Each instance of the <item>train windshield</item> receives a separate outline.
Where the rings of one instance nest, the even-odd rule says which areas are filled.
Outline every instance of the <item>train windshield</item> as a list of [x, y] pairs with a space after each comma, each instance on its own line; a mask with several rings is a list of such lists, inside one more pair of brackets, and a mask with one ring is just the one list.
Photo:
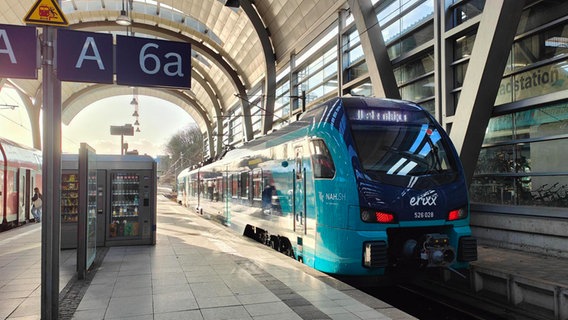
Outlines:
[[451, 154], [437, 128], [429, 121], [415, 122], [393, 122], [371, 123], [365, 122], [354, 122], [352, 126], [353, 135], [361, 164], [366, 173], [376, 178], [380, 178], [386, 175], [393, 176], [414, 176], [444, 174], [456, 171], [454, 161], [450, 161]]

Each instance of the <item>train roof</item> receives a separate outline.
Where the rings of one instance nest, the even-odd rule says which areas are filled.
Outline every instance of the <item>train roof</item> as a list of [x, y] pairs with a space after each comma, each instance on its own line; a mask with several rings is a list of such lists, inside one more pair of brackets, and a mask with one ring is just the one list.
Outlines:
[[354, 108], [354, 107], [403, 109], [410, 110], [422, 110], [422, 108], [413, 102], [407, 101], [382, 98], [362, 97], [337, 97], [339, 98], [334, 98], [315, 106], [302, 114], [298, 120], [268, 134], [246, 143], [238, 149], [258, 149], [254, 147], [279, 138], [306, 128], [316, 119], [323, 113], [326, 107], [330, 107], [339, 103], [348, 108]]
[[0, 159], [21, 166], [28, 166], [31, 168], [35, 169], [41, 165], [42, 161], [42, 155], [41, 151], [21, 144], [15, 142], [4, 138], [0, 138]]
[[382, 98], [362, 97], [337, 97], [326, 101], [311, 108], [302, 114], [297, 121], [291, 123], [279, 129], [273, 131], [263, 136], [250, 141], [235, 149], [228, 151], [219, 161], [245, 156], [253, 151], [265, 149], [287, 140], [292, 135], [300, 136], [306, 133], [309, 126], [315, 122], [320, 120], [327, 107], [331, 107], [338, 104], [338, 103], [347, 108], [383, 108], [407, 110], [424, 110], [415, 103], [408, 101]]
[[191, 171], [191, 168], [186, 168], [184, 169], [178, 174], [177, 179], [178, 179], [188, 176], [190, 171]]
[[19, 143], [13, 141], [5, 138], [0, 137], [0, 144], [5, 145], [10, 145], [23, 149], [39, 151], [40, 150], [35, 149]]

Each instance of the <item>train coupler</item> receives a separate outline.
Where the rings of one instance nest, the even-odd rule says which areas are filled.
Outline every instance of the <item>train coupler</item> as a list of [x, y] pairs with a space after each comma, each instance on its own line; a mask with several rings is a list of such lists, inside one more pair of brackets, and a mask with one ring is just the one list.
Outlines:
[[408, 258], [417, 257], [420, 262], [420, 266], [429, 268], [430, 267], [446, 267], [450, 265], [454, 262], [456, 255], [454, 248], [449, 245], [449, 238], [447, 235], [436, 233], [431, 234], [426, 234], [418, 241], [411, 239], [407, 240], [403, 249], [403, 255]]

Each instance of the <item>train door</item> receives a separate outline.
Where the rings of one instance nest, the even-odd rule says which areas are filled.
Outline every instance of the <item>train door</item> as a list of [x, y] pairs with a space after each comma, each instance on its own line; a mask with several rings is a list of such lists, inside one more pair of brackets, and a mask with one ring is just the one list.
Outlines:
[[0, 165], [1, 163], [0, 170], [0, 224], [4, 222], [6, 218], [5, 214], [6, 214], [5, 202], [4, 197], [5, 199], [5, 188], [6, 182], [4, 179], [4, 166], [0, 158]]
[[31, 203], [30, 180], [30, 170], [21, 168], [18, 171], [18, 184], [17, 188], [18, 192], [18, 201], [17, 224], [25, 223], [26, 219], [29, 219], [29, 212], [31, 208], [30, 203]]
[[296, 249], [297, 259], [303, 261], [303, 239], [307, 229], [306, 199], [305, 194], [306, 183], [305, 170], [303, 162], [303, 146], [296, 146], [294, 149], [295, 159], [295, 163], [293, 171], [293, 199], [294, 227], [294, 231], [297, 237], [297, 245]]
[[[32, 214], [31, 215], [31, 210], [33, 205], [33, 201], [32, 200], [34, 193], [34, 188], [37, 187], [41, 189], [41, 185], [38, 185], [38, 181], [36, 181], [36, 177], [37, 173], [35, 170], [28, 170], [29, 172], [28, 185], [29, 194], [26, 199], [29, 199], [29, 206], [25, 212], [26, 212], [26, 218], [29, 222], [31, 220], [30, 219], [34, 218]], [[41, 184], [41, 179], [40, 182]]]

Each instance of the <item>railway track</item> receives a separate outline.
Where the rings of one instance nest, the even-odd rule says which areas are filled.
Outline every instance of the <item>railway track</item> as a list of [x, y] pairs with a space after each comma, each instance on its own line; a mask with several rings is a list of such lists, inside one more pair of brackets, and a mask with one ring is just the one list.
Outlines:
[[467, 290], [455, 287], [451, 287], [437, 281], [420, 279], [411, 282], [382, 286], [362, 286], [352, 285], [359, 289], [419, 319], [446, 320], [542, 320], [547, 319], [525, 312], [521, 312], [501, 303], [497, 300], [492, 300], [487, 297], [476, 296]]

